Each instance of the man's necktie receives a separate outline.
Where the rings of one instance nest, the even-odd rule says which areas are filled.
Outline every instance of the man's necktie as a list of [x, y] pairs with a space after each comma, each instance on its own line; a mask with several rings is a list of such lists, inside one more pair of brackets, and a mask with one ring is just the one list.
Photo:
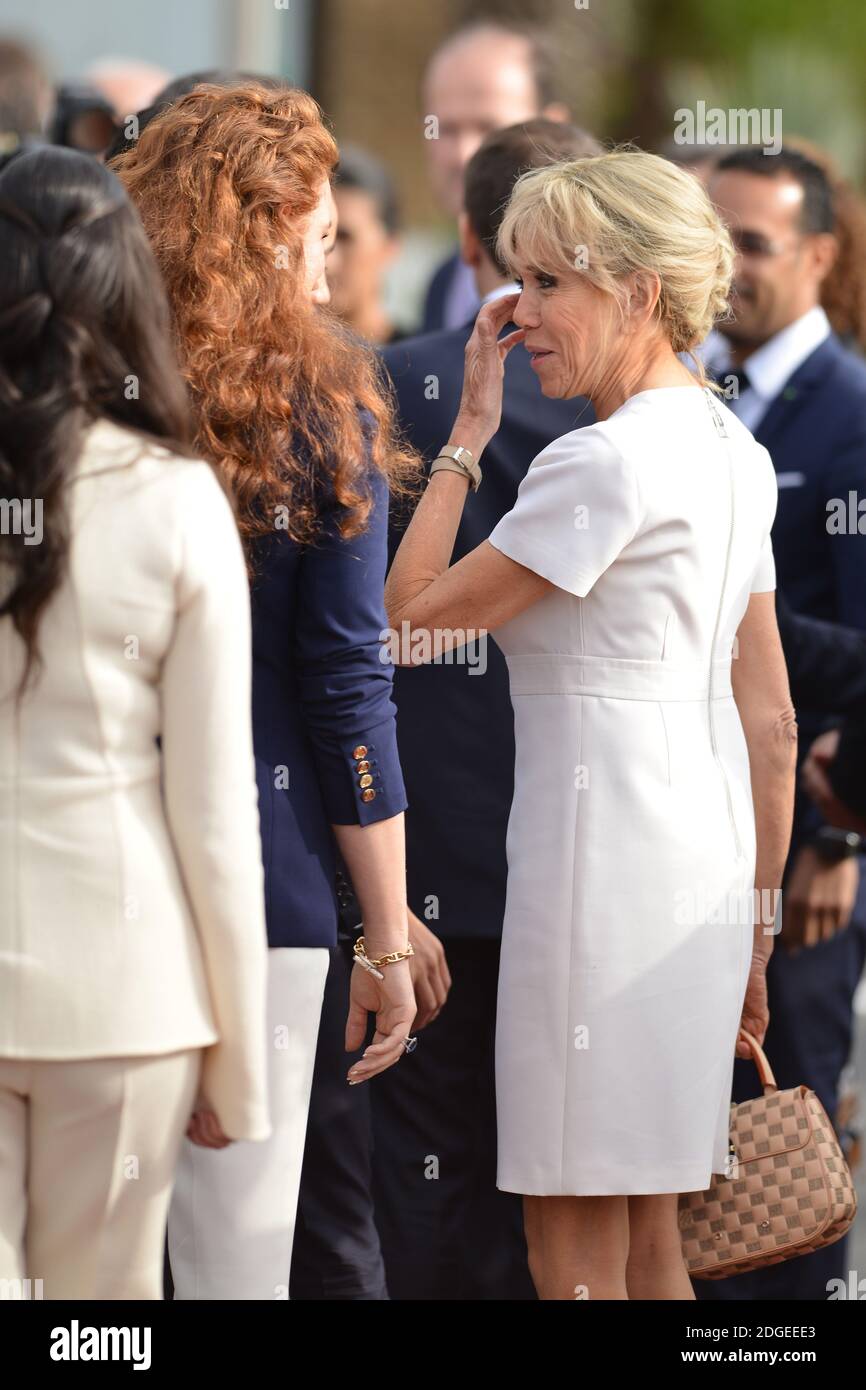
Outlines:
[[714, 379], [722, 387], [726, 404], [735, 409], [737, 400], [750, 388], [751, 383], [744, 368], [729, 366], [714, 373]]

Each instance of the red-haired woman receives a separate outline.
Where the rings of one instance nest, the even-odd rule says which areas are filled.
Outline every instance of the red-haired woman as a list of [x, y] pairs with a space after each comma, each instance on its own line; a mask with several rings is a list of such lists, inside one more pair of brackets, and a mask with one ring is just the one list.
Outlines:
[[[259, 1299], [286, 1296], [312, 1071], [329, 951], [336, 944], [335, 841], [351, 876], [363, 912], [366, 955], [373, 960], [408, 949], [403, 816], [406, 801], [396, 748], [391, 666], [382, 661], [388, 491], [404, 492], [418, 464], [395, 440], [390, 404], [382, 397], [372, 355], [326, 311], [325, 257], [336, 231], [330, 180], [339, 154], [315, 101], [303, 92], [251, 84], [230, 88], [201, 86], [154, 119], [115, 165], [141, 215], [168, 287], [180, 353], [197, 420], [196, 447], [220, 468], [233, 494], [253, 581], [253, 716], [270, 941], [269, 1042], [272, 1140], [225, 1149], [215, 1118], [204, 1110], [194, 1117], [191, 1135], [209, 1137], [214, 1149], [184, 1145], [168, 1229], [175, 1297]], [[404, 957], [373, 972], [354, 969], [346, 1049], [363, 1045], [369, 1010], [378, 1015], [374, 1040], [348, 1074], [350, 1083], [365, 1080], [403, 1057], [415, 1011], [409, 960]]]

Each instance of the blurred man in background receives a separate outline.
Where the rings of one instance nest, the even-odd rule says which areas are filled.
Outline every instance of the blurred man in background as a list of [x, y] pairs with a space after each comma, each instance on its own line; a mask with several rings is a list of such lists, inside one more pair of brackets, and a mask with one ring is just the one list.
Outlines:
[[86, 70], [84, 81], [106, 99], [119, 123], [128, 117], [151, 105], [158, 94], [171, 81], [172, 73], [155, 65], [136, 60], [121, 58], [102, 58]]
[[334, 195], [338, 216], [336, 240], [327, 264], [327, 277], [331, 292], [331, 308], [362, 337], [373, 343], [384, 344], [403, 336], [390, 319], [384, 303], [384, 283], [386, 272], [401, 249], [396, 191], [390, 175], [384, 164], [362, 149], [344, 144], [340, 149], [340, 161], [335, 179]]
[[50, 138], [52, 143], [103, 158], [117, 136], [118, 127], [113, 108], [103, 95], [91, 87], [75, 83], [65, 83], [58, 88], [54, 113], [50, 129]]
[[[433, 115], [438, 125], [424, 138], [433, 193], [443, 211], [456, 220], [462, 207], [464, 168], [485, 137], [494, 131], [541, 115], [561, 122], [569, 119], [568, 108], [554, 97], [555, 51], [546, 32], [527, 26], [492, 19], [474, 22], [457, 30], [433, 53], [423, 79], [422, 95], [424, 127]], [[471, 268], [456, 251], [437, 270], [428, 289], [423, 315], [422, 332], [459, 327], [478, 311], [479, 300]]]
[[[732, 318], [705, 348], [705, 356], [717, 379], [734, 387], [728, 404], [772, 455], [779, 486], [779, 504], [772, 535], [779, 592], [797, 613], [866, 630], [866, 539], [853, 524], [835, 534], [829, 519], [834, 500], [866, 495], [866, 365], [835, 336], [821, 302], [822, 288], [836, 257], [832, 195], [824, 170], [801, 153], [786, 149], [768, 159], [759, 148], [737, 151], [720, 160], [708, 190], [729, 227], [738, 252], [732, 297]], [[782, 934], [768, 966], [770, 1023], [764, 1046], [781, 1089], [804, 1083], [815, 1089], [834, 1124], [837, 1120], [839, 1081], [850, 1052], [853, 1028], [853, 998], [866, 956], [866, 898], [857, 847], [824, 822], [817, 808], [801, 790], [797, 797], [791, 852], [784, 881]], [[826, 1298], [827, 1280], [845, 1274], [847, 1239], [809, 1255], [746, 1275], [695, 1285], [700, 1298]], [[746, 1100], [756, 1093], [756, 1076], [751, 1063], [735, 1062], [734, 1100]], [[801, 759], [823, 726], [818, 714], [798, 708]]]
[[23, 44], [9, 40], [0, 40], [0, 167], [16, 154], [33, 146], [44, 140], [54, 104], [54, 95], [50, 78], [39, 57]]

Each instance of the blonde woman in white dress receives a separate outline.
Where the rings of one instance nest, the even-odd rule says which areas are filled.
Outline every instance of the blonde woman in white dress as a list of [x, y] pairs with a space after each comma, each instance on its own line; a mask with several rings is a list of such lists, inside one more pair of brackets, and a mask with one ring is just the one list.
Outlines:
[[[701, 341], [725, 308], [733, 258], [731, 243], [698, 181], [657, 156], [626, 150], [529, 171], [517, 182], [500, 231], [500, 251], [522, 292], [482, 308], [467, 348], [463, 398], [448, 444], [470, 452], [436, 466], [393, 564], [385, 594], [391, 628], [439, 632], [445, 650], [467, 629], [488, 628], [507, 657], [515, 716], [517, 777], [507, 840], [509, 871], [497, 1014], [498, 1187], [523, 1194], [530, 1269], [541, 1299], [688, 1299], [694, 1296], [680, 1253], [677, 1195], [705, 1188], [724, 1167], [734, 1057], [748, 1055], [741, 1026], [762, 1040], [768, 1023], [764, 972], [773, 941], [772, 915], [752, 910], [779, 888], [791, 823], [797, 731], [775, 617], [771, 528], [777, 502], [770, 456], [678, 356]], [[590, 396], [598, 423], [558, 438], [531, 462], [515, 503], [485, 542], [449, 569], [455, 534], [476, 463], [499, 424], [504, 356], [528, 349], [545, 396]]]

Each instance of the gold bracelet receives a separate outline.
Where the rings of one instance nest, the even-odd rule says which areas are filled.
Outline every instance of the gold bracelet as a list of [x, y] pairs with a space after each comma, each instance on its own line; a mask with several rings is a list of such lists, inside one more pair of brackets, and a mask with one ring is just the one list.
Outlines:
[[364, 936], [359, 936], [353, 947], [354, 954], [370, 965], [376, 968], [408, 958], [415, 954], [414, 949], [409, 942], [405, 951], [397, 951], [385, 954], [375, 959], [368, 956], [366, 950]]

